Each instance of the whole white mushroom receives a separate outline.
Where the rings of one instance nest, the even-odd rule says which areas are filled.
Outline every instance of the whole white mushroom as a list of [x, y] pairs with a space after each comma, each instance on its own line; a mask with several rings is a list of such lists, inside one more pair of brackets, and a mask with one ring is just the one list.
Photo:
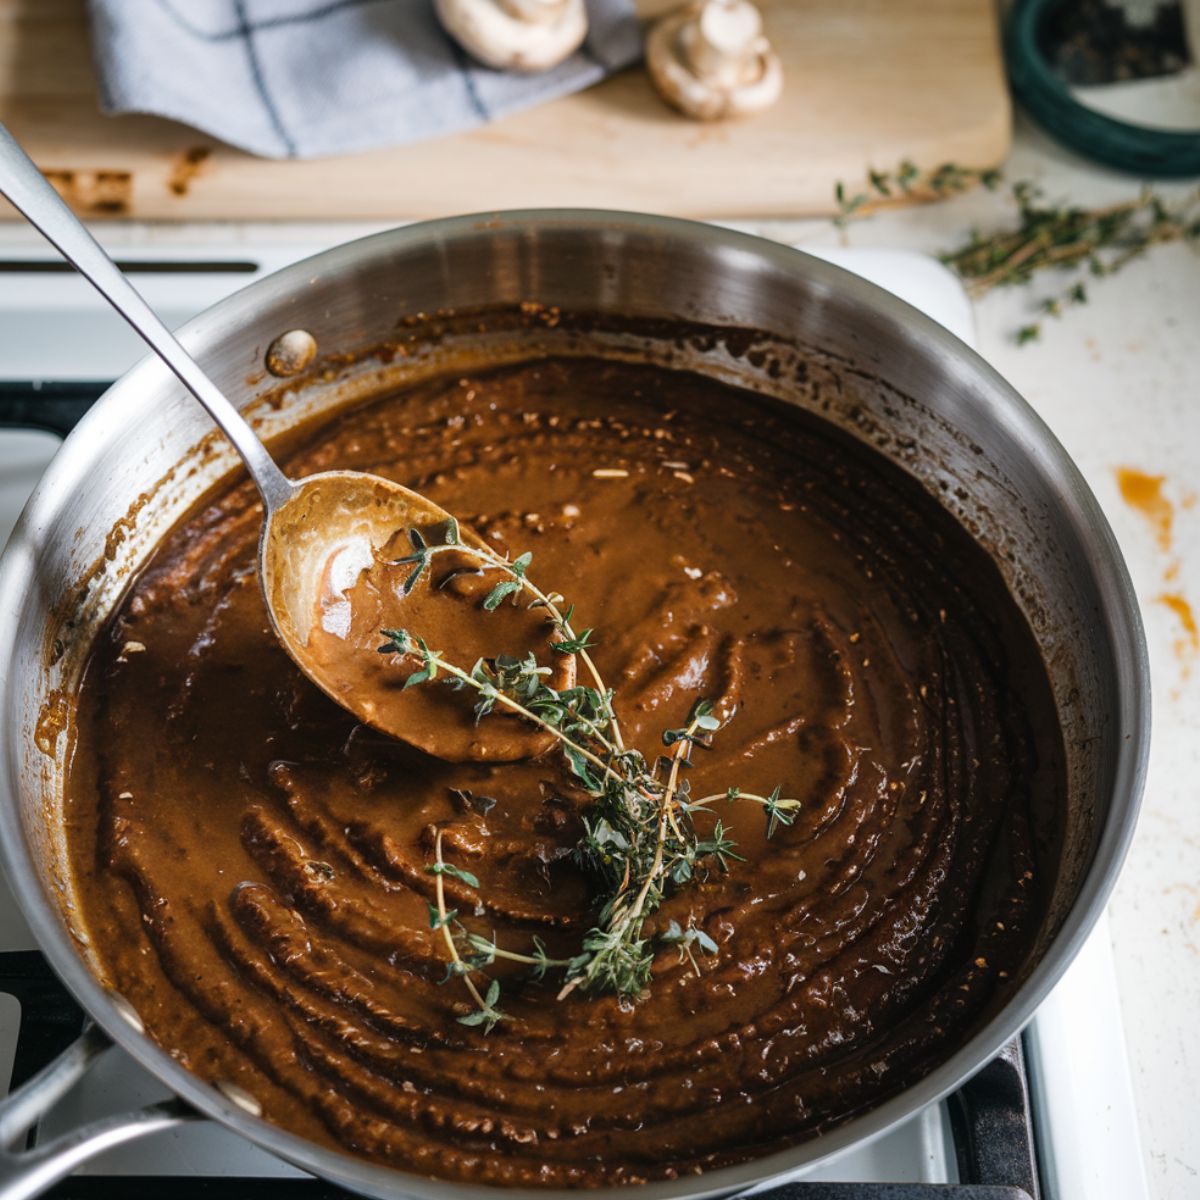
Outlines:
[[436, 12], [446, 31], [475, 59], [492, 68], [532, 73], [543, 71], [558, 65], [578, 49], [587, 34], [587, 17], [583, 0], [436, 0]]

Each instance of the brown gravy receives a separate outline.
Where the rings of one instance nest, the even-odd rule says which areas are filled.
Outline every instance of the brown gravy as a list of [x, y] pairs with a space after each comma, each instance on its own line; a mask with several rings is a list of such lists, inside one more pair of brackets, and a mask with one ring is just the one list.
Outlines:
[[735, 718], [695, 762], [693, 789], [769, 791], [778, 782], [804, 804], [794, 825], [765, 840], [762, 810], [742, 801], [721, 808], [745, 861], [679, 890], [647, 924], [647, 934], [693, 918], [720, 947], [695, 970], [670, 949], [658, 953], [650, 995], [636, 1003], [571, 994], [500, 971], [509, 1018], [487, 1035], [454, 1020], [470, 1008], [459, 981], [444, 983], [445, 947], [428, 927], [433, 837], [441, 827], [447, 858], [480, 877], [480, 896], [448, 879], [450, 901], [499, 944], [571, 950], [590, 920], [588, 882], [570, 860], [584, 803], [554, 755], [512, 764], [439, 762], [363, 728], [303, 678], [270, 634], [253, 567], [260, 512], [248, 484], [220, 493], [167, 537], [95, 646], [82, 689], [68, 803], [69, 839], [87, 927], [111, 983], [133, 1003], [153, 1036], [202, 1078], [237, 1082], [261, 1101], [267, 1118], [306, 1137], [408, 1170], [476, 1183], [575, 1186], [629, 1183], [707, 1169], [773, 1151], [879, 1102], [937, 1065], [1013, 987], [1041, 920], [1057, 850], [1033, 832], [1058, 826], [1064, 787], [1057, 719], [1036, 644], [991, 562], [932, 498], [892, 465], [822, 423], [736, 389], [680, 372], [591, 360], [554, 360], [417, 386], [341, 417], [290, 458], [294, 475], [343, 466], [379, 472], [427, 494], [497, 546], [533, 553], [533, 573], [577, 603], [581, 625], [597, 627], [596, 660], [615, 690], [627, 740], [650, 754], [700, 695], [738, 706]]

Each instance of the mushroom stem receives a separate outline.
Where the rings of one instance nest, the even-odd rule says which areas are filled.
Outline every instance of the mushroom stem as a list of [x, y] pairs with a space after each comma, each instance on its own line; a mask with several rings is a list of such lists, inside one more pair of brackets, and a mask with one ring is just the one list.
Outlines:
[[752, 68], [765, 43], [762, 33], [762, 20], [758, 9], [751, 3], [732, 4], [718, 2], [705, 4], [696, 20], [685, 25], [680, 32], [680, 44], [689, 65], [698, 77], [716, 86], [731, 89], [746, 81], [747, 68]]
[[699, 119], [712, 120], [759, 111], [774, 103], [782, 88], [782, 64], [763, 33], [761, 13], [750, 0], [701, 0], [663, 18], [648, 36], [646, 56], [651, 79], [665, 99], [685, 114]]

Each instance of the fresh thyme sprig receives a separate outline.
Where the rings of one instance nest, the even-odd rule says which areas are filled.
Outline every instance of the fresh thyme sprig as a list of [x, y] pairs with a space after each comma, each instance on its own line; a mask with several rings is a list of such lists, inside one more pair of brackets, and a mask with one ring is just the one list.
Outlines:
[[[1044, 317], [1059, 318], [1069, 309], [1089, 301], [1081, 273], [1086, 272], [1095, 278], [1110, 276], [1153, 246], [1170, 242], [1200, 242], [1200, 190], [1173, 206], [1151, 189], [1145, 187], [1135, 199], [1096, 208], [1047, 204], [1040, 189], [1030, 181], [1016, 181], [1011, 190], [1019, 212], [1015, 230], [988, 234], [972, 231], [965, 244], [939, 257], [968, 283], [968, 289], [976, 298], [997, 287], [1025, 284], [1041, 271], [1051, 269], [1076, 273], [1060, 293], [1039, 301], [1038, 312]], [[979, 170], [948, 163], [924, 175], [907, 159], [894, 172], [868, 170], [869, 189], [852, 193], [841, 181], [835, 185], [836, 223], [840, 228], [899, 199], [936, 200], [961, 192], [977, 182], [994, 191], [1004, 178], [998, 169]], [[1042, 323], [1035, 320], [1016, 329], [1014, 337], [1019, 346], [1040, 339]]]
[[[551, 959], [539, 937], [532, 938], [533, 954], [522, 954], [499, 948], [494, 939], [489, 940], [468, 930], [458, 918], [458, 909], [447, 909], [443, 879], [450, 876], [478, 890], [479, 882], [476, 876], [445, 861], [442, 850], [443, 831], [438, 829], [435, 838], [435, 860], [426, 866], [426, 873], [435, 876], [435, 904], [428, 906], [430, 927], [434, 932], [441, 931], [450, 957], [444, 982], [457, 977], [462, 979], [476, 1007], [458, 1018], [459, 1023], [469, 1026], [482, 1026], [487, 1033], [507, 1015], [498, 1008], [501, 986], [499, 980], [487, 979], [487, 992], [481, 992], [472, 977], [494, 963], [498, 958], [530, 967], [532, 977], [540, 980], [551, 967], [570, 969], [573, 960]], [[466, 952], [460, 951], [460, 941]]]
[[486, 994], [480, 992], [472, 977], [475, 966], [460, 955], [452, 927], [457, 915], [457, 910], [448, 910], [445, 901], [444, 877], [448, 874], [469, 886], [478, 888], [478, 880], [474, 875], [445, 862], [442, 853], [442, 831], [438, 829], [435, 840], [435, 861], [427, 866], [426, 872], [435, 876], [436, 908], [430, 908], [430, 924], [434, 932], [441, 931], [450, 957], [446, 978], [461, 977], [476, 1006], [474, 1011], [459, 1018], [461, 1023], [471, 1025], [483, 1024], [488, 1031], [505, 1015], [497, 1008], [500, 992], [499, 981], [490, 981]]
[[[500, 983], [481, 974], [498, 959], [523, 964], [540, 980], [551, 968], [562, 972], [561, 998], [576, 990], [636, 997], [647, 989], [657, 944], [644, 934], [645, 923], [674, 889], [741, 858], [719, 818], [706, 837], [696, 831], [693, 819], [719, 800], [759, 803], [767, 816], [767, 836], [793, 822], [800, 801], [783, 797], [778, 786], [767, 797], [733, 788], [693, 801], [686, 775], [695, 746], [707, 746], [722, 724], [709, 700], [696, 702], [684, 727], [665, 731], [661, 740], [670, 753], [656, 756], [654, 764], [621, 741], [612, 695], [587, 652], [593, 630], [574, 631], [572, 609], [559, 594], [545, 592], [528, 578], [529, 554], [510, 560], [484, 547], [462, 543], [457, 523], [450, 519], [440, 544], [430, 544], [419, 531], [409, 530], [414, 553], [396, 561], [413, 566], [403, 589], [409, 593], [437, 555], [453, 549], [504, 576], [483, 599], [485, 611], [531, 596], [526, 607], [547, 609], [554, 633], [552, 649], [581, 656], [595, 684], [555, 689], [533, 651], [521, 658], [503, 655], [465, 669], [406, 629], [385, 630], [380, 652], [416, 661], [404, 688], [439, 680], [455, 689], [475, 692], [473, 710], [477, 722], [501, 707], [553, 735], [575, 781], [592, 801], [582, 818], [584, 833], [575, 850], [576, 861], [597, 882], [596, 922], [584, 937], [578, 954], [566, 959], [551, 958], [536, 937], [530, 954], [510, 950], [468, 929], [445, 904], [443, 878], [447, 874], [476, 889], [479, 880], [444, 860], [440, 831], [435, 841], [435, 860], [426, 869], [436, 876], [436, 906], [430, 906], [431, 928], [441, 932], [450, 956], [447, 979], [462, 976], [476, 1008], [461, 1021], [490, 1030], [504, 1015], [499, 1008]], [[699, 928], [672, 922], [656, 943], [676, 947], [698, 972], [695, 950], [716, 954], [716, 943]], [[483, 991], [471, 977], [477, 973], [487, 982]]]
[[[1046, 316], [1059, 317], [1067, 307], [1087, 303], [1087, 292], [1078, 274], [1085, 271], [1095, 278], [1111, 276], [1155, 245], [1181, 241], [1200, 242], [1200, 191], [1173, 207], [1148, 188], [1131, 201], [1092, 209], [1044, 204], [1040, 190], [1023, 180], [1012, 187], [1019, 213], [1017, 228], [1009, 233], [982, 235], [974, 230], [964, 246], [942, 255], [940, 259], [968, 281], [969, 292], [978, 297], [997, 287], [1026, 284], [1041, 270], [1075, 271], [1076, 276], [1059, 295], [1041, 301], [1040, 310]], [[1030, 323], [1017, 330], [1016, 338], [1020, 345], [1040, 337], [1040, 323]]]
[[599, 912], [599, 923], [584, 939], [585, 960], [569, 970], [559, 998], [580, 987], [587, 991], [613, 991], [630, 997], [643, 991], [648, 983], [654, 957], [653, 945], [642, 934], [645, 919], [659, 907], [671, 889], [706, 871], [709, 858], [724, 870], [731, 860], [740, 860], [719, 819], [708, 839], [699, 838], [693, 827], [688, 782], [680, 776], [700, 735], [714, 732], [721, 726], [708, 701], [698, 701], [683, 729], [664, 732], [663, 743], [673, 749], [666, 761], [667, 780], [660, 785], [658, 774], [665, 761], [660, 757], [649, 772], [641, 759], [628, 781], [593, 780], [589, 790], [595, 800], [576, 854], [579, 862], [601, 881], [606, 898]]
[[1003, 177], [1000, 169], [965, 167], [949, 161], [930, 171], [923, 172], [907, 158], [893, 172], [870, 168], [867, 172], [868, 188], [853, 192], [840, 180], [835, 185], [835, 198], [838, 208], [834, 223], [840, 227], [899, 200], [933, 201], [960, 193], [977, 184], [994, 191]]

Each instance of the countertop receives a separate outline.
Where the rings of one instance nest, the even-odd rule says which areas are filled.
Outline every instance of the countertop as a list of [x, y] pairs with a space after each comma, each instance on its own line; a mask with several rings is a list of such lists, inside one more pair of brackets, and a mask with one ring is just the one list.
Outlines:
[[[1033, 318], [1038, 299], [1061, 292], [1060, 281], [1045, 277], [1024, 288], [995, 291], [974, 306], [979, 349], [1032, 403], [1074, 457], [1099, 498], [1126, 556], [1142, 606], [1150, 649], [1155, 714], [1149, 778], [1140, 825], [1110, 910], [1125, 1027], [1150, 1187], [1157, 1200], [1194, 1200], [1200, 1196], [1200, 770], [1200, 638], [1184, 624], [1183, 615], [1200, 609], [1200, 267], [1197, 247], [1159, 246], [1114, 277], [1089, 283], [1089, 302], [1043, 324], [1041, 340], [1018, 347], [1013, 331]], [[738, 226], [802, 246], [900, 246], [933, 253], [958, 245], [972, 226], [985, 230], [1009, 224], [1015, 210], [1006, 188], [994, 193], [979, 190], [940, 204], [883, 212], [838, 231], [829, 221], [772, 221]], [[1038, 181], [1049, 197], [1092, 206], [1135, 195], [1140, 181], [1084, 162], [1056, 145], [1018, 116], [1015, 145], [1005, 176]], [[109, 225], [103, 231], [107, 243], [198, 245], [211, 240], [228, 248], [231, 237], [255, 244], [342, 240], [378, 228], [359, 224], [320, 228], [259, 224], [234, 227]], [[1163, 494], [1174, 515], [1169, 537], [1123, 499], [1117, 483], [1121, 467], [1163, 477]], [[10, 225], [0, 230], [0, 245], [32, 244], [31, 230]], [[1163, 194], [1183, 196], [1187, 186], [1163, 185]]]

